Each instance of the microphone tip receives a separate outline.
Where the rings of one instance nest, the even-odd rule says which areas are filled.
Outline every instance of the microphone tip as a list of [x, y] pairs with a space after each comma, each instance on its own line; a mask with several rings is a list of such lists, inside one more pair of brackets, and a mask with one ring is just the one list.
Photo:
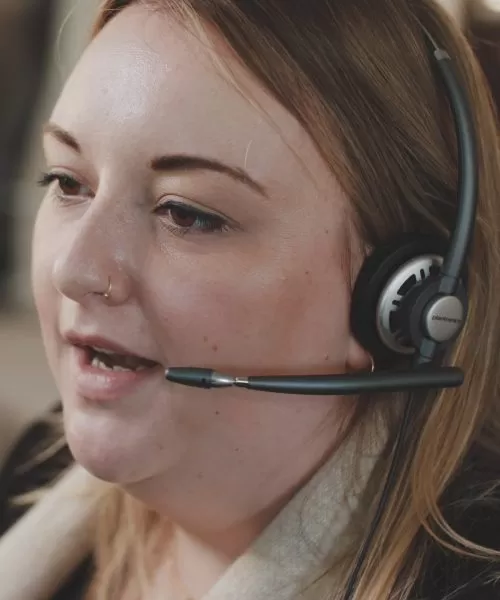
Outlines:
[[169, 368], [165, 370], [165, 377], [168, 381], [182, 385], [207, 389], [215, 387], [229, 387], [235, 385], [235, 378], [227, 375], [221, 374], [209, 369], [190, 367], [183, 367], [181, 368]]

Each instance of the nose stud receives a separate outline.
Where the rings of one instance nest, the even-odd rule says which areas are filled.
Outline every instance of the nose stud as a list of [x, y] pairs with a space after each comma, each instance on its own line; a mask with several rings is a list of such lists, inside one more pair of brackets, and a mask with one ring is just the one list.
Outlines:
[[107, 291], [98, 293], [98, 295], [101, 295], [105, 300], [109, 300], [111, 298], [112, 286], [112, 281], [110, 275], [108, 278], [108, 286]]

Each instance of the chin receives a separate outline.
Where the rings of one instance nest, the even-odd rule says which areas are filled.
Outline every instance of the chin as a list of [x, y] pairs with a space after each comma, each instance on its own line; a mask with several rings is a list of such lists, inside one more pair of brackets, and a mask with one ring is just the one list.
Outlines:
[[91, 415], [79, 410], [65, 410], [64, 421], [66, 439], [70, 450], [76, 462], [95, 477], [106, 482], [121, 485], [134, 483], [148, 475], [141, 472], [140, 464], [144, 465], [145, 461], [140, 461], [141, 450], [116, 420], [116, 415], [110, 414]]

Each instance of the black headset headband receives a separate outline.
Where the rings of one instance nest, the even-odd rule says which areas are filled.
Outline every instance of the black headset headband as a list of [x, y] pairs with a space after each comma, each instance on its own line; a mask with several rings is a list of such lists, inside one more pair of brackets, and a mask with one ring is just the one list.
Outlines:
[[475, 129], [467, 95], [453, 70], [449, 54], [440, 48], [428, 31], [424, 29], [425, 36], [436, 65], [439, 70], [442, 81], [446, 89], [454, 118], [459, 156], [458, 171], [459, 175], [458, 190], [458, 212], [455, 226], [441, 270], [442, 282], [439, 290], [444, 294], [451, 295], [455, 293], [460, 278], [466, 264], [467, 255], [473, 236], [476, 218], [478, 181], [478, 164]]

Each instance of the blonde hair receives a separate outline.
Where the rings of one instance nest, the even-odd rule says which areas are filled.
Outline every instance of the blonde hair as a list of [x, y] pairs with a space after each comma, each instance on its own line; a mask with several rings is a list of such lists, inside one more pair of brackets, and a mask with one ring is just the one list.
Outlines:
[[[466, 40], [448, 15], [432, 0], [323, 0], [299, 3], [285, 0], [157, 0], [144, 3], [157, 10], [167, 10], [196, 32], [212, 30], [232, 48], [241, 61], [308, 132], [323, 157], [350, 197], [355, 228], [367, 248], [375, 247], [400, 232], [447, 234], [453, 225], [456, 210], [457, 152], [453, 126], [446, 98], [434, 76], [422, 33], [422, 24], [453, 57], [473, 107], [480, 157], [480, 190], [476, 232], [469, 260], [469, 318], [451, 359], [465, 369], [466, 379], [462, 388], [441, 391], [424, 400], [416, 433], [406, 449], [409, 472], [397, 479], [363, 569], [355, 596], [356, 600], [406, 600], [417, 577], [428, 545], [436, 542], [454, 552], [500, 563], [500, 553], [480, 546], [458, 534], [445, 519], [439, 501], [456, 478], [473, 445], [500, 460], [499, 372], [495, 363], [500, 347], [500, 240], [499, 235], [500, 162], [495, 115], [485, 79]], [[125, 585], [139, 597], [155, 566], [155, 549], [165, 525], [159, 516], [115, 489], [104, 503], [95, 551], [97, 572], [89, 597], [95, 600], [120, 598]], [[95, 30], [96, 34], [122, 9], [141, 0], [107, 0], [102, 4]], [[374, 407], [385, 411], [387, 397], [372, 398], [370, 411], [359, 409], [356, 419], [360, 422], [373, 416]]]

